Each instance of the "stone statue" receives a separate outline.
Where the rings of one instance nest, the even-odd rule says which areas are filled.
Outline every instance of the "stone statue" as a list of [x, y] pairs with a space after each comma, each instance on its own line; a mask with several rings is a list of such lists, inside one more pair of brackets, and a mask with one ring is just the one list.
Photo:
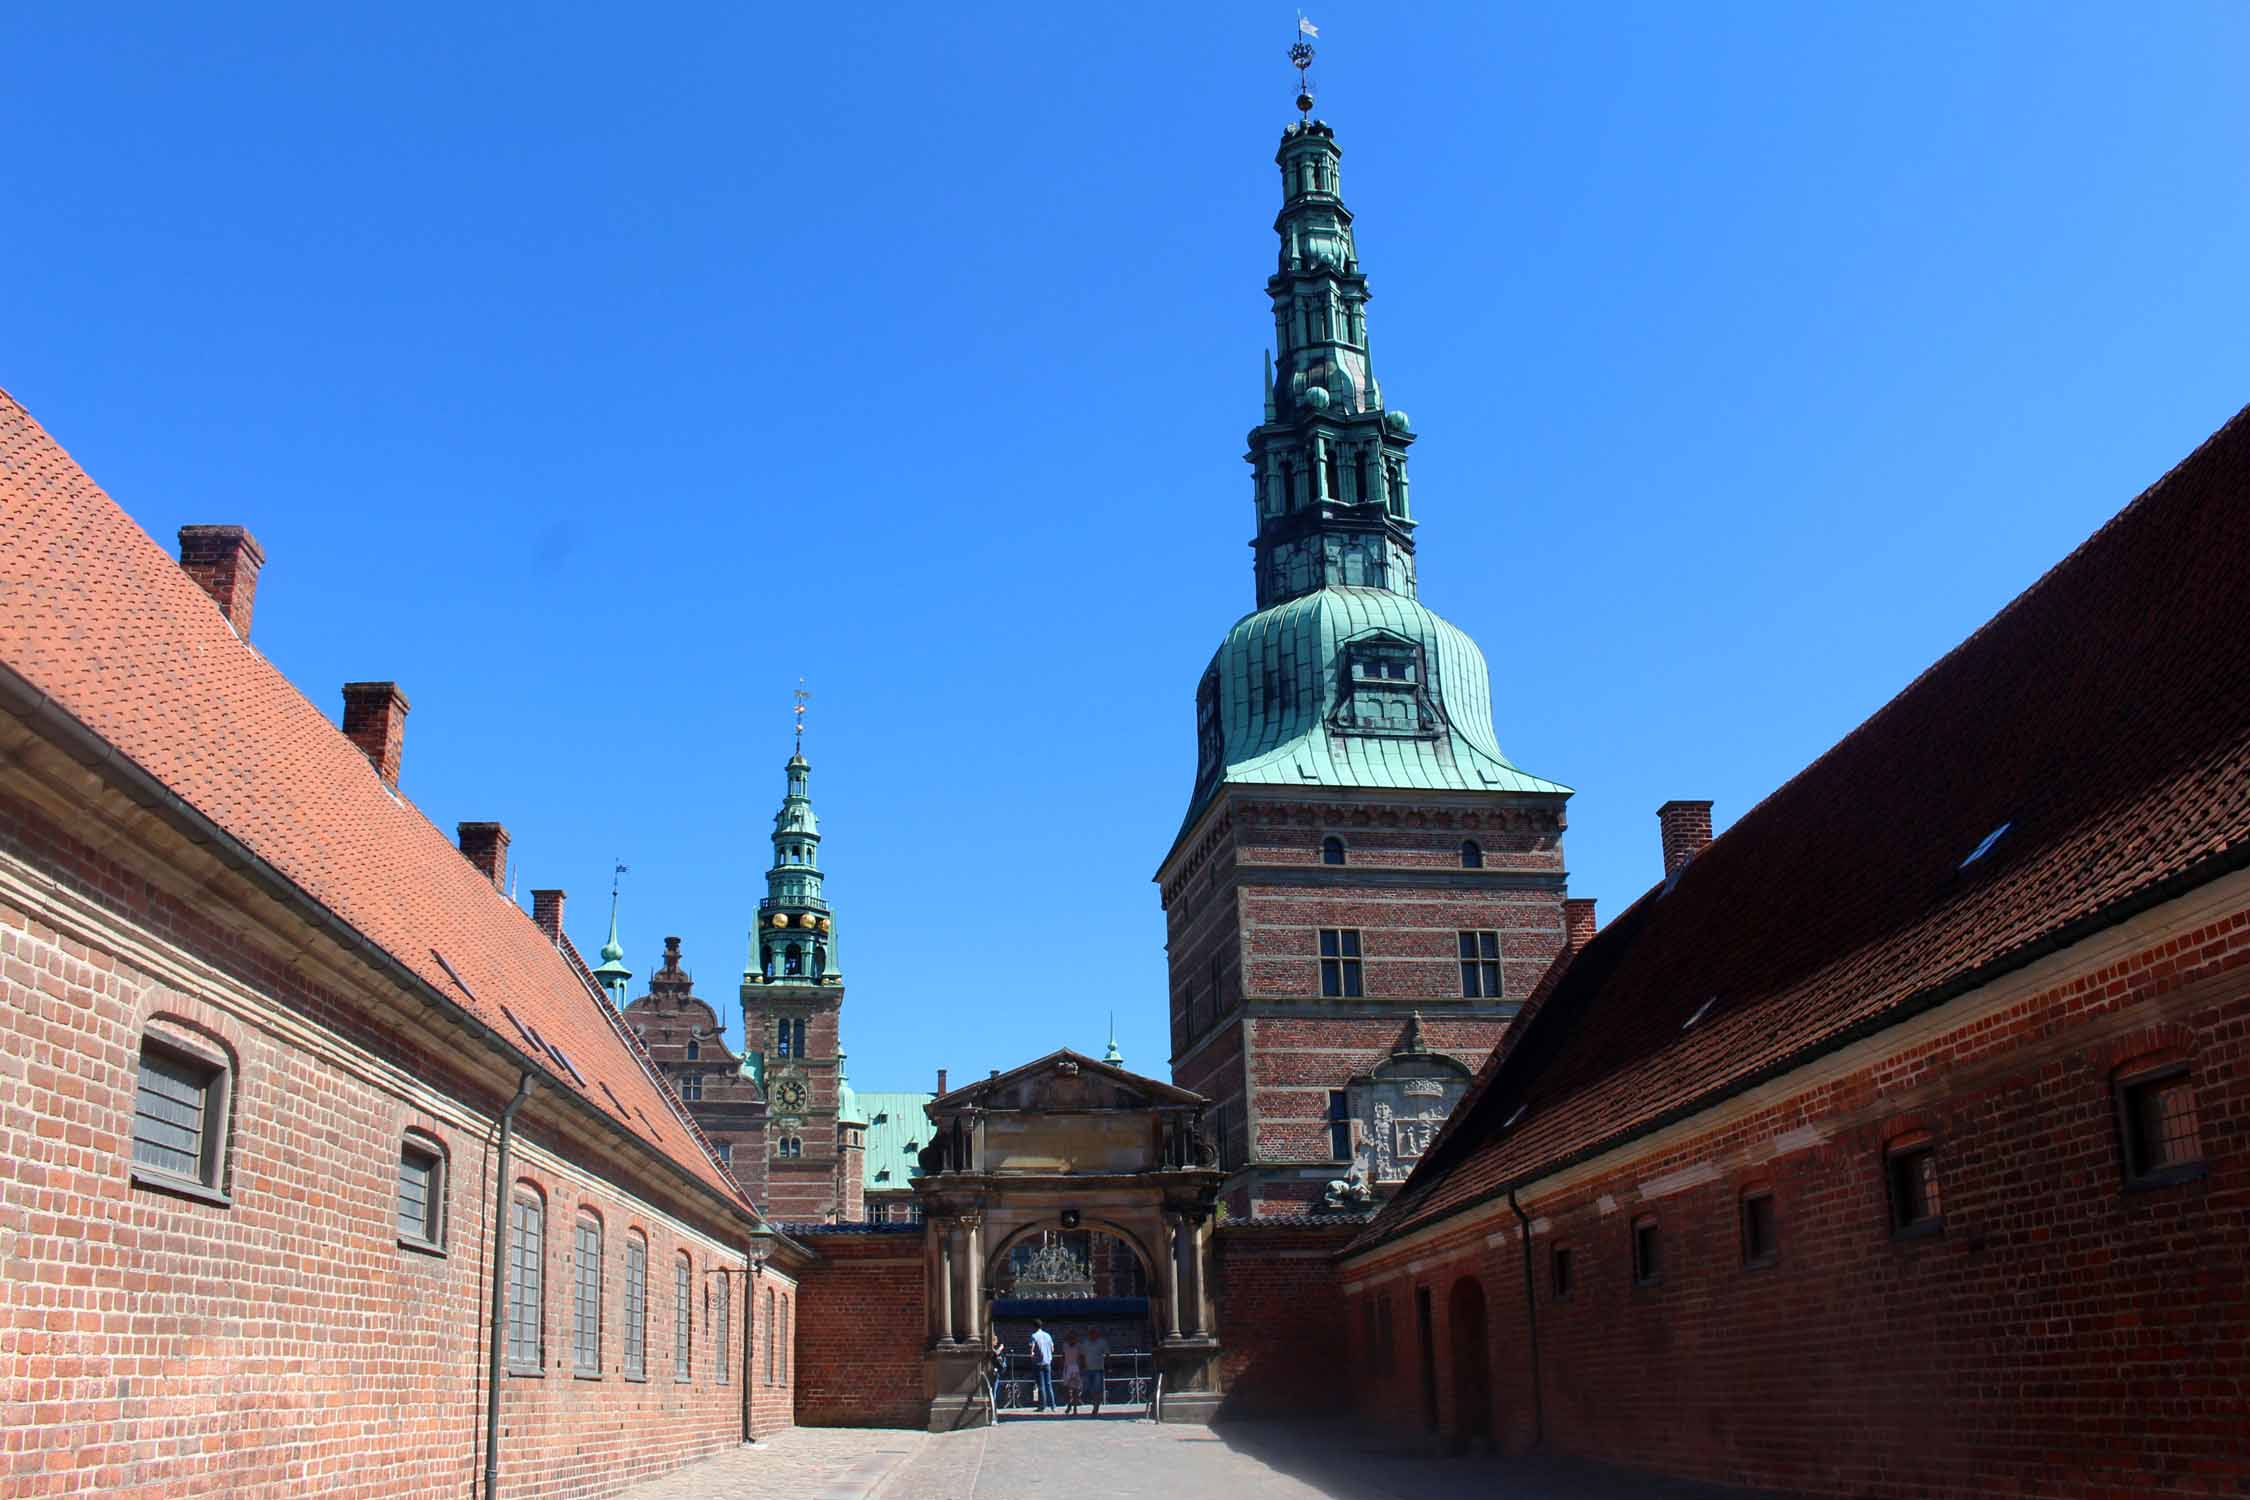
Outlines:
[[1329, 1180], [1320, 1206], [1330, 1209], [1349, 1209], [1371, 1205], [1373, 1198], [1372, 1190], [1355, 1168], [1345, 1178]]

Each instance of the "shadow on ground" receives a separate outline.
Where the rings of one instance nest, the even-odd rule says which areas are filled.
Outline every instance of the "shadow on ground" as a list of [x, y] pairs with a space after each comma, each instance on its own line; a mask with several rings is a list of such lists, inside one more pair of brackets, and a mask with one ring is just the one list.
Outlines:
[[1587, 1500], [1779, 1500], [1774, 1493], [1660, 1478], [1563, 1459], [1438, 1455], [1421, 1439], [1404, 1440], [1385, 1431], [1341, 1423], [1330, 1424], [1238, 1419], [1212, 1428], [1208, 1439], [1337, 1500]]

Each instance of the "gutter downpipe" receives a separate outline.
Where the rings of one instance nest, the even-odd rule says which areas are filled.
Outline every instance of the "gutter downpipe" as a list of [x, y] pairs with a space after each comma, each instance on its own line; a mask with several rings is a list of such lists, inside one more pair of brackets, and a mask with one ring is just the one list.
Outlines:
[[508, 1219], [512, 1185], [510, 1158], [514, 1117], [535, 1087], [533, 1075], [527, 1071], [521, 1075], [515, 1095], [499, 1116], [492, 1257], [485, 1430], [484, 1500], [494, 1500], [498, 1493], [500, 1397], [503, 1355]]
[[1542, 1390], [1532, 1245], [1531, 1222], [1518, 1202], [1515, 1189], [1509, 1189], [1507, 1203], [1518, 1220], [1523, 1239], [1523, 1275], [1535, 1419], [1534, 1448], [1542, 1448], [1544, 1443], [1543, 1394]]

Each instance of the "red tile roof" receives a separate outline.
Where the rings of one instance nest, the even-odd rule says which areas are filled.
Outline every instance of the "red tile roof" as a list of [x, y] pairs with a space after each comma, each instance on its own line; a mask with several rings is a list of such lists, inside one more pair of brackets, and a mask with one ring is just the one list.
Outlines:
[[[1369, 1248], [1681, 1116], [2250, 860], [2250, 413], [2247, 409], [1966, 641], [1694, 858], [1670, 888], [1655, 887], [1590, 941], [1508, 1034], [1446, 1131], [1355, 1248]], [[1981, 858], [1963, 860], [2004, 826]]]
[[[655, 1077], [567, 957], [416, 808], [384, 787], [366, 757], [268, 661], [237, 637], [211, 599], [71, 459], [12, 396], [0, 398], [0, 661], [343, 922], [493, 1030], [559, 1091], [574, 1092], [732, 1204], [748, 1207], [668, 1088]], [[569, 1058], [569, 1068], [534, 1042], [532, 1032]]]

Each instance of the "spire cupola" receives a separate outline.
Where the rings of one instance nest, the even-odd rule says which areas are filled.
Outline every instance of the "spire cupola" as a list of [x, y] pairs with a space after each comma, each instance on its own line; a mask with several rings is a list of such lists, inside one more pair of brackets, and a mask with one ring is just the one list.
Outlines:
[[766, 874], [768, 894], [759, 904], [751, 971], [745, 975], [745, 983], [836, 985], [842, 982], [836, 961], [832, 911], [823, 894], [819, 855], [820, 833], [809, 790], [810, 764], [802, 753], [803, 718], [808, 697], [801, 685], [796, 694], [794, 751], [784, 766], [785, 794], [774, 821], [773, 862]]
[[1369, 360], [1366, 306], [1371, 294], [1356, 251], [1352, 215], [1341, 198], [1341, 151], [1327, 122], [1306, 118], [1285, 128], [1276, 157], [1282, 188], [1277, 269], [1267, 285], [1275, 325], [1262, 423], [1250, 432], [1247, 459], [1254, 471], [1258, 607], [1263, 609], [1323, 588], [1374, 588], [1412, 597], [1416, 590], [1406, 452], [1413, 436], [1403, 413], [1387, 411]]
[[[618, 886], [613, 876], [612, 906], [608, 936], [598, 953], [602, 962], [591, 971], [596, 980], [621, 1009], [628, 1003], [631, 972], [624, 962], [624, 951], [619, 940], [618, 917]], [[619, 864], [616, 874], [624, 874], [624, 866]]]

